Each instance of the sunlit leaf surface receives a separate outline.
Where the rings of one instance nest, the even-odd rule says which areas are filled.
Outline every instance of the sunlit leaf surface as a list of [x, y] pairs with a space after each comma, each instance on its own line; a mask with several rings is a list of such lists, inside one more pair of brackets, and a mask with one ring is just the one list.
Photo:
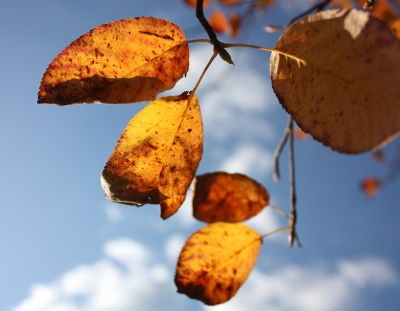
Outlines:
[[265, 206], [269, 204], [269, 194], [262, 185], [246, 176], [241, 174], [230, 174], [223, 172], [218, 172], [197, 176], [196, 177], [193, 202], [193, 214], [196, 219], [210, 223], [219, 221], [230, 222], [239, 222], [250, 218], [259, 213]]
[[179, 257], [176, 270], [175, 281], [176, 286], [179, 293], [183, 293], [191, 298], [200, 300], [209, 305], [215, 305], [225, 302], [235, 295], [237, 291], [247, 278], [251, 271], [256, 261], [262, 241], [258, 233], [245, 225], [240, 223], [231, 224], [229, 223], [217, 222], [204, 227], [193, 234], [186, 242]]
[[161, 54], [185, 39], [183, 32], [177, 25], [164, 20], [151, 17], [142, 17], [122, 20], [99, 26], [88, 32], [73, 42], [52, 61], [43, 76], [38, 95], [38, 103], [51, 103], [61, 105], [66, 105], [76, 103], [131, 103], [152, 100], [159, 93], [170, 89], [187, 73], [189, 64], [189, 50], [187, 45], [176, 47], [161, 56]]
[[361, 184], [361, 188], [364, 193], [367, 197], [371, 198], [375, 197], [378, 193], [380, 189], [382, 184], [381, 180], [375, 177], [366, 177], [362, 180]]
[[272, 53], [270, 64], [271, 76], [273, 88], [280, 102], [304, 131], [310, 134], [317, 140], [337, 151], [345, 153], [359, 153], [371, 150], [384, 144], [396, 136], [400, 129], [400, 42], [387, 25], [364, 11], [348, 10], [330, 10], [315, 14], [297, 22], [291, 26], [282, 34], [275, 47], [276, 49], [293, 54], [305, 60], [308, 65], [299, 67], [297, 63], [277, 53]]
[[112, 201], [125, 204], [139, 205], [148, 203], [161, 205], [161, 216], [164, 220], [175, 213], [185, 200], [187, 189], [194, 176], [202, 155], [203, 141], [203, 135], [201, 113], [197, 98], [194, 94], [188, 97], [184, 95], [165, 97], [155, 100], [138, 113], [129, 123], [120, 138], [102, 173], [101, 180], [107, 197]]

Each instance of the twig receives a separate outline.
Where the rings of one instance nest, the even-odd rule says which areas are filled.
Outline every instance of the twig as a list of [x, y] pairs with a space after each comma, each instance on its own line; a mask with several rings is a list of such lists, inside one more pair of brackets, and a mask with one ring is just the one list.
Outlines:
[[268, 206], [273, 210], [288, 220], [289, 220], [289, 217], [285, 212], [278, 208], [274, 206], [269, 204]]
[[295, 241], [300, 248], [301, 245], [296, 232], [297, 215], [296, 206], [297, 198], [296, 196], [295, 177], [294, 150], [294, 145], [293, 124], [293, 120], [290, 116], [289, 137], [289, 160], [290, 182], [290, 216], [289, 221], [291, 228], [289, 236], [289, 247], [291, 248]]
[[218, 54], [217, 51], [214, 50], [214, 52], [212, 56], [206, 66], [197, 82], [195, 86], [191, 92], [191, 93], [195, 93], [195, 92], [197, 89], [204, 75], [213, 61], [217, 55]]
[[210, 39], [210, 40], [214, 47], [214, 51], [216, 51], [221, 58], [228, 63], [234, 65], [234, 64], [229, 54], [218, 39], [216, 35], [216, 34], [211, 26], [208, 22], [204, 15], [203, 6], [203, 1], [205, 0], [197, 0], [196, 3], [196, 16], [203, 27], [207, 33]]
[[273, 178], [275, 182], [278, 182], [280, 178], [279, 163], [279, 158], [286, 143], [289, 135], [291, 123], [292, 123], [292, 119], [291, 116], [289, 116], [287, 125], [283, 134], [282, 138], [275, 151], [273, 158], [273, 168], [274, 172], [273, 174]]
[[298, 20], [306, 16], [311, 13], [315, 10], [318, 12], [323, 10], [331, 1], [332, 0], [325, 0], [321, 2], [316, 4], [309, 9], [296, 16], [289, 21], [286, 25], [282, 26], [274, 26], [270, 25], [265, 27], [266, 31], [270, 32], [277, 31], [285, 30], [287, 28], [292, 24]]
[[287, 226], [287, 227], [280, 228], [270, 232], [266, 234], [260, 236], [261, 238], [265, 238], [266, 237], [274, 234], [280, 232], [288, 230], [292, 229], [291, 228], [291, 226]]

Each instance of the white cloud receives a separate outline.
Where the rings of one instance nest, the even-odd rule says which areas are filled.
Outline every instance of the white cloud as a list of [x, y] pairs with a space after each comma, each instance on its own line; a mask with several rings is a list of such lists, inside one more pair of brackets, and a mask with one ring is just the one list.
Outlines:
[[[12, 311], [92, 311], [173, 310], [180, 311], [192, 309], [201, 304], [175, 292], [173, 281], [173, 272], [163, 264], [155, 261], [151, 251], [142, 244], [127, 238], [121, 238], [107, 242], [104, 246], [104, 256], [92, 264], [77, 266], [49, 284], [36, 284], [31, 287], [29, 296]], [[226, 303], [212, 308], [204, 307], [204, 310], [222, 311], [226, 310], [233, 311], [257, 311], [261, 310], [276, 311], [315, 311], [352, 310], [357, 306], [362, 306], [361, 301], [368, 302], [368, 297], [363, 294], [363, 290], [370, 288], [381, 288], [399, 285], [399, 279], [396, 272], [389, 263], [379, 258], [368, 257], [354, 260], [347, 259], [337, 260], [335, 264], [319, 263], [302, 266], [298, 265], [284, 265], [267, 273], [255, 269], [236, 296]], [[184, 236], [174, 235], [168, 238], [165, 247], [167, 258], [175, 261], [177, 257], [184, 240]]]
[[107, 218], [110, 222], [118, 222], [122, 220], [123, 218], [123, 212], [121, 208], [115, 204], [107, 202], [105, 206], [104, 207], [104, 212]]
[[214, 307], [204, 307], [204, 310], [223, 311], [227, 310], [232, 311], [240, 310], [255, 311], [261, 310], [276, 311], [320, 311], [353, 310], [357, 306], [362, 306], [362, 301], [369, 301], [365, 296], [362, 300], [362, 289], [398, 285], [399, 278], [393, 268], [383, 259], [367, 257], [362, 259], [352, 260], [338, 260], [333, 266], [323, 263], [315, 264], [304, 267], [293, 265], [288, 265], [267, 274], [256, 269], [252, 273], [247, 282], [239, 291], [235, 298], [225, 304]]
[[221, 164], [220, 169], [227, 172], [232, 173], [239, 173], [246, 174], [250, 176], [264, 176], [270, 173], [272, 166], [271, 167], [272, 159], [272, 154], [256, 145], [250, 144], [244, 144], [238, 146], [236, 150]]
[[[245, 222], [247, 225], [254, 229], [260, 234], [265, 234], [272, 231], [285, 226], [285, 221], [287, 226], [287, 220], [281, 221], [282, 216], [279, 215], [270, 208], [266, 207], [257, 215]], [[287, 240], [287, 234], [282, 233], [278, 233], [272, 235], [266, 238], [270, 241], [272, 240], [279, 241]]]
[[120, 311], [143, 310], [162, 310], [166, 301], [177, 306], [185, 303], [184, 297], [175, 293], [172, 273], [162, 264], [154, 262], [149, 250], [141, 244], [126, 238], [122, 238], [105, 243], [104, 248], [105, 256], [93, 264], [87, 265], [81, 265], [69, 271], [53, 282], [48, 284], [39, 284], [32, 286], [29, 297], [13, 310], [16, 311], [107, 311], [116, 310]]

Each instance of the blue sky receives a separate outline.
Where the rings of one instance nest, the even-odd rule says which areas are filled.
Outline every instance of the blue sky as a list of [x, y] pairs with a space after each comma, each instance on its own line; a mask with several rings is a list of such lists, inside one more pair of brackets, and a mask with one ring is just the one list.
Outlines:
[[[0, 310], [12, 311], [201, 310], [301, 310], [398, 310], [400, 306], [400, 252], [399, 247], [400, 179], [389, 185], [373, 200], [366, 199], [357, 186], [365, 175], [383, 176], [387, 171], [382, 165], [372, 161], [369, 153], [357, 156], [340, 155], [311, 140], [296, 143], [296, 173], [298, 197], [298, 230], [303, 248], [288, 250], [286, 233], [266, 238], [255, 269], [246, 283], [229, 303], [210, 308], [177, 293], [173, 282], [174, 268], [180, 248], [188, 236], [203, 224], [192, 219], [189, 199], [177, 214], [166, 221], [159, 219], [159, 206], [132, 207], [114, 204], [106, 200], [100, 184], [100, 174], [126, 124], [146, 104], [122, 105], [77, 105], [66, 107], [36, 104], [38, 87], [45, 69], [54, 57], [79, 36], [98, 25], [120, 19], [138, 16], [153, 16], [167, 19], [179, 25], [190, 39], [207, 37], [201, 29], [197, 30], [193, 11], [185, 7], [180, 0], [166, 1], [75, 1], [25, 1], [16, 0], [4, 3], [0, 12], [0, 74], [0, 140], [1, 144], [0, 163]], [[286, 115], [274, 95], [269, 82], [269, 53], [238, 48], [231, 53], [236, 66], [231, 67], [217, 59], [206, 75], [198, 91], [203, 117], [205, 133], [204, 155], [198, 173], [218, 170], [245, 173], [262, 183], [270, 191], [272, 204], [286, 211], [289, 207], [288, 198], [287, 157], [285, 151], [281, 160], [282, 181], [276, 185], [272, 180], [271, 167], [272, 155], [286, 123]], [[272, 47], [278, 36], [262, 32], [262, 24], [283, 24], [308, 4], [288, 1], [258, 20], [241, 41]], [[191, 45], [190, 70], [186, 79], [181, 80], [170, 94], [179, 94], [192, 88], [212, 53], [212, 48], [205, 44]], [[259, 232], [264, 233], [286, 224], [279, 216], [267, 209], [248, 223]], [[398, 139], [383, 149], [392, 156], [399, 143]]]

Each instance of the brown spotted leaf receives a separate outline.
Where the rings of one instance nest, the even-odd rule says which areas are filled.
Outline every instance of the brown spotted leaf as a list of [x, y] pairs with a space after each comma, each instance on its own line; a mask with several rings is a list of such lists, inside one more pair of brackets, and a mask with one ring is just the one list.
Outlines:
[[317, 140], [339, 152], [356, 154], [377, 148], [394, 138], [400, 130], [400, 42], [387, 25], [366, 12], [362, 11], [337, 9], [318, 13], [301, 20], [292, 25], [282, 34], [275, 47], [276, 49], [293, 54], [306, 61], [307, 65], [299, 67], [297, 63], [277, 53], [271, 54], [270, 70], [273, 89], [283, 107], [290, 113], [298, 125]]
[[43, 76], [38, 95], [38, 103], [51, 103], [59, 105], [66, 105], [76, 103], [131, 103], [152, 100], [157, 94], [170, 89], [187, 73], [189, 64], [189, 50], [187, 45], [178, 46], [163, 54], [161, 54], [186, 39], [184, 34], [178, 26], [165, 20], [149, 17], [142, 17], [122, 20], [99, 26], [88, 32], [73, 42], [52, 61]]
[[193, 234], [186, 242], [180, 254], [176, 268], [175, 283], [177, 287], [177, 291], [186, 295], [191, 298], [200, 300], [208, 305], [214, 305], [224, 303], [234, 296], [239, 288], [244, 283], [251, 271], [256, 261], [262, 242], [260, 235], [252, 229], [241, 223], [230, 224], [230, 223], [217, 222], [202, 228]]
[[189, 96], [172, 96], [159, 98], [151, 103], [138, 113], [129, 123], [120, 138], [102, 173], [101, 182], [107, 198], [115, 202], [134, 205], [151, 204], [161, 204], [161, 218], [166, 219], [176, 212], [185, 200], [187, 189], [193, 179], [202, 155], [203, 135], [201, 114], [197, 96], [194, 94]]
[[246, 176], [241, 174], [230, 174], [223, 172], [209, 173], [204, 175], [196, 176], [195, 183], [193, 203], [193, 214], [196, 219], [210, 223], [221, 221], [226, 222], [240, 222], [248, 219], [258, 214], [265, 206], [269, 204], [269, 195], [266, 189], [262, 185]]

